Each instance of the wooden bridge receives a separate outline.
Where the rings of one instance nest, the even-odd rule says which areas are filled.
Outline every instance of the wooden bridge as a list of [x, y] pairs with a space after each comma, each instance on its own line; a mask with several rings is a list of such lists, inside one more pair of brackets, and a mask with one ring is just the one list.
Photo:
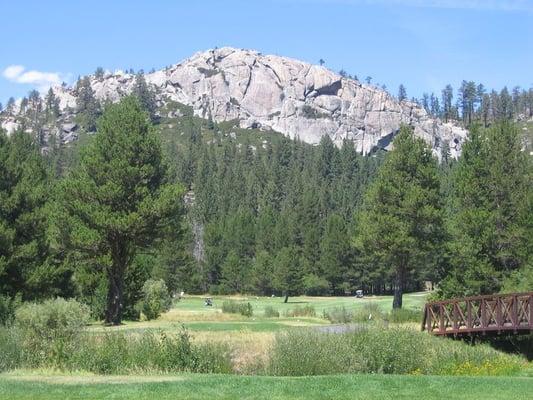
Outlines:
[[533, 292], [496, 295], [477, 296], [426, 303], [422, 325], [422, 330], [426, 330], [430, 333], [435, 335], [456, 336], [471, 335], [528, 334], [533, 332]]

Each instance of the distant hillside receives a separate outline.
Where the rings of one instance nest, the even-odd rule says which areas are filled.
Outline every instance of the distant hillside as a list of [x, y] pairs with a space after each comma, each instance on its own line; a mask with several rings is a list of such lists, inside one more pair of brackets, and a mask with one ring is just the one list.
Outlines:
[[[313, 65], [289, 58], [262, 54], [256, 51], [221, 48], [198, 53], [178, 64], [145, 75], [146, 82], [154, 89], [158, 108], [166, 113], [159, 116], [179, 116], [179, 104], [191, 107], [195, 115], [218, 122], [235, 121], [240, 128], [256, 128], [276, 131], [292, 138], [298, 137], [306, 143], [317, 144], [323, 135], [327, 135], [339, 146], [344, 139], [352, 140], [358, 152], [367, 154], [377, 148], [388, 148], [401, 124], [413, 125], [416, 135], [425, 139], [439, 155], [444, 147], [449, 147], [452, 156], [457, 156], [467, 133], [464, 129], [432, 117], [418, 104], [407, 100], [399, 101], [384, 90], [335, 73], [321, 66]], [[41, 134], [45, 143], [58, 136], [62, 142], [74, 141], [77, 136], [80, 95], [78, 88], [65, 86], [52, 88], [57, 101], [57, 118], [44, 124]], [[130, 73], [101, 71], [87, 78], [94, 96], [101, 103], [117, 100], [134, 89], [136, 76]], [[32, 130], [31, 109], [38, 106], [28, 101], [23, 107], [18, 103], [0, 117], [1, 126], [9, 132], [20, 126]], [[41, 104], [41, 110], [47, 108], [46, 104]], [[169, 109], [168, 105], [176, 105], [175, 109]]]

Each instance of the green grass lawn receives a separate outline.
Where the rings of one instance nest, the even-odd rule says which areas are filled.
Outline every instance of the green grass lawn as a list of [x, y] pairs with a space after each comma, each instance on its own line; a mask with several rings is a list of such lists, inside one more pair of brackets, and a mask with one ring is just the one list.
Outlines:
[[[91, 330], [97, 332], [108, 330], [117, 330], [136, 331], [153, 329], [168, 330], [176, 330], [180, 323], [193, 332], [226, 332], [230, 331], [275, 332], [295, 326], [311, 326], [329, 324], [327, 320], [322, 318], [323, 312], [340, 307], [352, 310], [362, 307], [366, 304], [376, 304], [384, 311], [390, 311], [392, 307], [392, 296], [377, 296], [358, 299], [351, 297], [318, 297], [302, 296], [289, 298], [289, 303], [284, 303], [281, 297], [229, 296], [213, 296], [213, 307], [205, 307], [204, 302], [205, 296], [186, 296], [180, 301], [175, 303], [174, 307], [167, 313], [163, 314], [159, 319], [151, 321], [126, 321], [120, 327], [103, 327], [99, 322], [92, 325]], [[222, 303], [228, 299], [240, 300], [250, 302], [253, 307], [254, 315], [250, 318], [235, 314], [225, 314], [221, 312]], [[412, 293], [404, 295], [404, 308], [422, 309], [428, 293]], [[316, 313], [316, 317], [287, 317], [283, 315], [294, 307], [314, 306]], [[280, 314], [280, 318], [264, 318], [264, 311], [267, 306], [275, 308]]]
[[[356, 309], [361, 307], [365, 304], [373, 303], [378, 305], [384, 311], [389, 311], [392, 307], [392, 296], [369, 296], [359, 299], [352, 296], [336, 297], [316, 297], [306, 296], [290, 297], [288, 303], [283, 302], [284, 298], [280, 297], [230, 296], [213, 296], [213, 307], [205, 307], [203, 301], [204, 297], [194, 296], [187, 296], [181, 301], [175, 304], [175, 308], [182, 310], [215, 312], [221, 308], [223, 301], [229, 298], [244, 300], [250, 302], [254, 308], [254, 312], [257, 316], [263, 313], [266, 306], [272, 306], [281, 313], [299, 306], [303, 306], [310, 305], [314, 307], [318, 315], [322, 315], [323, 311], [339, 307], [344, 307], [347, 309]], [[402, 301], [405, 308], [422, 308], [426, 301], [427, 293], [425, 292], [405, 294]]]
[[529, 400], [533, 391], [533, 378], [489, 377], [398, 376], [392, 375], [344, 375], [292, 378], [215, 375], [133, 376], [120, 377], [85, 375], [62, 375], [15, 372], [7, 374], [0, 374], [0, 398], [14, 400], [113, 399], [156, 399], [160, 400], [169, 399], [267, 399], [271, 400], [282, 399], [348, 399], [383, 400], [422, 399], [426, 400], [448, 398], [456, 400], [462, 399], [496, 400], [500, 399]]

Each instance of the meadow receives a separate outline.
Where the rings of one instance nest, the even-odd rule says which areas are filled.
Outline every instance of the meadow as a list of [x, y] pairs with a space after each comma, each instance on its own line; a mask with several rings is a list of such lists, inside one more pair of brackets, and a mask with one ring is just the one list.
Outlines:
[[[385, 399], [440, 398], [452, 387], [460, 399], [526, 399], [533, 389], [533, 368], [524, 358], [499, 352], [486, 345], [469, 346], [462, 342], [438, 338], [419, 332], [422, 306], [426, 300], [426, 293], [411, 293], [404, 296], [404, 306], [408, 311], [406, 321], [391, 322], [391, 297], [295, 297], [284, 303], [282, 298], [231, 296], [212, 296], [212, 306], [204, 306], [205, 296], [185, 296], [154, 321], [127, 321], [116, 327], [105, 327], [99, 322], [91, 322], [81, 333], [64, 340], [60, 337], [43, 339], [34, 337], [29, 341], [19, 340], [27, 334], [23, 331], [0, 330], [0, 345], [4, 359], [0, 359], [0, 399], [139, 399], [151, 396], [158, 398], [205, 399], [212, 398], [289, 399], [338, 398]], [[340, 311], [358, 320], [347, 324], [333, 323], [324, 317], [334, 315]], [[225, 312], [249, 303], [253, 311], [251, 316]]]

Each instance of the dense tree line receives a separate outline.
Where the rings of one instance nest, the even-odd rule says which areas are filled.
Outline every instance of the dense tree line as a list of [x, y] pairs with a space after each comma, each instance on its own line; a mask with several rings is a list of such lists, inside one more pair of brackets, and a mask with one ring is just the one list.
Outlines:
[[[176, 168], [179, 181], [186, 183], [194, 193], [194, 203], [190, 216], [203, 226], [205, 249], [199, 268], [201, 275], [194, 281], [202, 283], [198, 289], [226, 293], [246, 291], [264, 295], [276, 293], [341, 294], [367, 283], [357, 278], [352, 267], [354, 255], [350, 242], [352, 222], [365, 190], [382, 160], [383, 153], [366, 158], [357, 153], [352, 142], [346, 141], [338, 148], [329, 137], [324, 137], [317, 147], [276, 135], [269, 140], [252, 146], [248, 135], [233, 139], [219, 135], [208, 144], [198, 136], [198, 130], [192, 127], [175, 151]], [[213, 132], [217, 132], [218, 126], [213, 126]]]
[[[90, 305], [95, 316], [117, 324], [122, 316], [138, 318], [136, 306], [146, 280], [162, 278], [170, 292], [252, 293], [266, 295], [340, 295], [362, 289], [371, 293], [394, 293], [394, 305], [400, 308], [403, 291], [420, 289], [426, 280], [438, 284], [437, 296], [445, 297], [513, 290], [530, 290], [533, 286], [532, 248], [533, 208], [531, 157], [521, 149], [520, 133], [505, 111], [480, 121], [480, 103], [472, 98], [475, 83], [462, 88], [460, 108], [452, 101], [453, 89], [446, 87], [441, 111], [464, 119], [472, 133], [458, 162], [444, 157], [440, 165], [423, 140], [415, 139], [409, 127], [402, 127], [391, 152], [360, 156], [349, 140], [337, 146], [326, 135], [316, 147], [272, 133], [239, 130], [230, 123], [221, 124], [195, 117], [185, 108], [178, 119], [161, 118], [168, 110], [157, 110], [153, 93], [140, 72], [136, 77], [134, 95], [115, 106], [98, 104], [87, 81], [79, 81], [78, 117], [84, 131], [96, 130], [96, 134], [67, 147], [60, 141], [42, 153], [44, 126], [58, 120], [58, 100], [51, 90], [43, 100], [35, 92], [20, 104], [29, 125], [42, 128], [25, 133], [27, 125], [9, 136], [0, 134], [0, 295], [27, 300], [57, 296], [76, 297]], [[184, 191], [188, 207], [181, 207]]]
[[[499, 91], [487, 89], [483, 84], [464, 80], [456, 91], [449, 83], [440, 93], [424, 93], [421, 99], [412, 99], [418, 103], [430, 114], [447, 122], [452, 121], [459, 121], [465, 126], [469, 126], [476, 122], [486, 127], [497, 121], [519, 119], [533, 119], [533, 88], [525, 89], [516, 86], [510, 90], [506, 87]], [[407, 99], [407, 93], [404, 85], [400, 85], [397, 96], [400, 101]]]

